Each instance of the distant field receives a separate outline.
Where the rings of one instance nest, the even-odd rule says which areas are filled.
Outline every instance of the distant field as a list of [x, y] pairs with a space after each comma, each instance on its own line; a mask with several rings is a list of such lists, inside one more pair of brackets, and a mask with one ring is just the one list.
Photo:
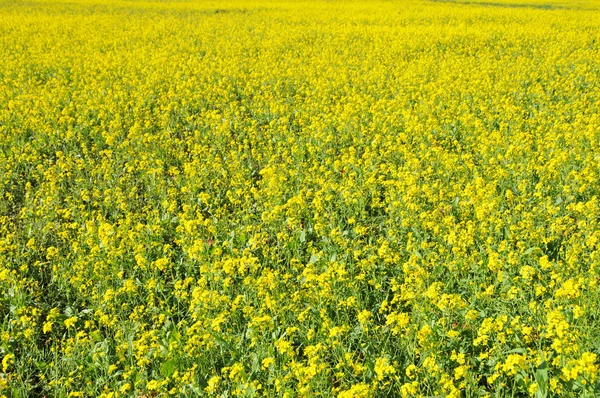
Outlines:
[[378, 397], [600, 397], [600, 32], [600, 2], [503, 0], [369, 1], [26, 1], [0, 0], [0, 397]]

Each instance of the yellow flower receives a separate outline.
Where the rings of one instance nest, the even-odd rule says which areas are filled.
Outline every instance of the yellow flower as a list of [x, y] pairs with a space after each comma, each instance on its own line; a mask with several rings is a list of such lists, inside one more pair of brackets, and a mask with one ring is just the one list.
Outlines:
[[5, 355], [2, 361], [2, 371], [6, 373], [9, 368], [11, 363], [14, 362], [15, 355], [11, 353]]
[[406, 368], [405, 372], [408, 378], [412, 379], [414, 378], [416, 373], [418, 370], [418, 369], [413, 363]]
[[536, 270], [532, 267], [527, 265], [522, 267], [521, 266], [520, 273], [524, 280], [531, 280], [534, 275], [536, 274]]
[[66, 319], [65, 319], [64, 323], [65, 327], [70, 328], [74, 326], [77, 322], [78, 318], [75, 316], [73, 316]]
[[393, 375], [396, 371], [394, 367], [389, 363], [389, 359], [386, 357], [381, 357], [376, 360], [374, 369], [377, 376], [377, 380], [380, 381], [384, 380], [385, 377], [389, 375]]
[[244, 365], [240, 363], [236, 363], [230, 367], [229, 372], [229, 379], [235, 381], [240, 379], [244, 370]]
[[354, 384], [350, 389], [343, 391], [338, 394], [338, 398], [365, 398], [370, 396], [370, 388], [368, 384], [362, 383]]
[[510, 354], [504, 363], [500, 365], [500, 369], [507, 375], [515, 375], [526, 368], [526, 356], [519, 354]]
[[262, 369], [267, 369], [273, 365], [275, 364], [275, 362], [274, 358], [270, 357], [263, 359], [262, 364]]
[[48, 333], [52, 331], [53, 323], [52, 321], [45, 321], [42, 328], [43, 333]]
[[125, 383], [120, 387], [119, 391], [123, 394], [127, 393], [131, 388], [131, 384], [129, 383]]
[[538, 384], [537, 383], [533, 383], [529, 385], [528, 390], [529, 395], [533, 397], [534, 396], [535, 396], [537, 391], [539, 390]]
[[415, 395], [417, 392], [418, 382], [414, 381], [415, 382], [405, 383], [400, 387], [400, 393], [402, 397], [407, 397]]
[[148, 391], [156, 391], [160, 390], [160, 389], [164, 383], [158, 380], [151, 380], [146, 384], [146, 389], [147, 387]]
[[[1, 2], [0, 21], [0, 292], [2, 312], [0, 390], [41, 391], [88, 396], [175, 395], [210, 377], [202, 394], [236, 396], [462, 396], [474, 391], [521, 396], [545, 392], [532, 387], [541, 363], [546, 360], [550, 395], [563, 396], [572, 384], [591, 394], [599, 374], [594, 320], [600, 269], [600, 162], [600, 79], [597, 62], [600, 1], [494, 0], [496, 7], [481, 7], [487, 1], [350, 1], [272, 2], [235, 0], [205, 1], [37, 0]], [[109, 382], [98, 376], [98, 366], [109, 372]]]

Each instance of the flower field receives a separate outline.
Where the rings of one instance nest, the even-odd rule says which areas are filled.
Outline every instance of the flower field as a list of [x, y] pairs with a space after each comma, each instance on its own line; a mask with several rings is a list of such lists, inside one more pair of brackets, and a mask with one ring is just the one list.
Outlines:
[[600, 2], [520, 0], [228, 1], [206, 0], [0, 0], [0, 397], [340, 397], [600, 397]]

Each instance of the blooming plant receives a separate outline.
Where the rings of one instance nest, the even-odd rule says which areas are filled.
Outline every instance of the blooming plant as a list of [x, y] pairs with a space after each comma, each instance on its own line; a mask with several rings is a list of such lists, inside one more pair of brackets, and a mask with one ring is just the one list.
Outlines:
[[600, 396], [600, 5], [597, 1], [513, 0], [376, 0], [372, 1], [224, 0], [0, 0], [0, 397], [410, 397]]

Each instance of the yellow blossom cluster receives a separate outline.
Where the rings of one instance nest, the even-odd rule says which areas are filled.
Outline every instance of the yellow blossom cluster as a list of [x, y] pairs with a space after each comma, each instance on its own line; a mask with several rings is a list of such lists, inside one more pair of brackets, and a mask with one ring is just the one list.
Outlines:
[[411, 397], [600, 396], [600, 2], [593, 0], [0, 0], [0, 397]]

